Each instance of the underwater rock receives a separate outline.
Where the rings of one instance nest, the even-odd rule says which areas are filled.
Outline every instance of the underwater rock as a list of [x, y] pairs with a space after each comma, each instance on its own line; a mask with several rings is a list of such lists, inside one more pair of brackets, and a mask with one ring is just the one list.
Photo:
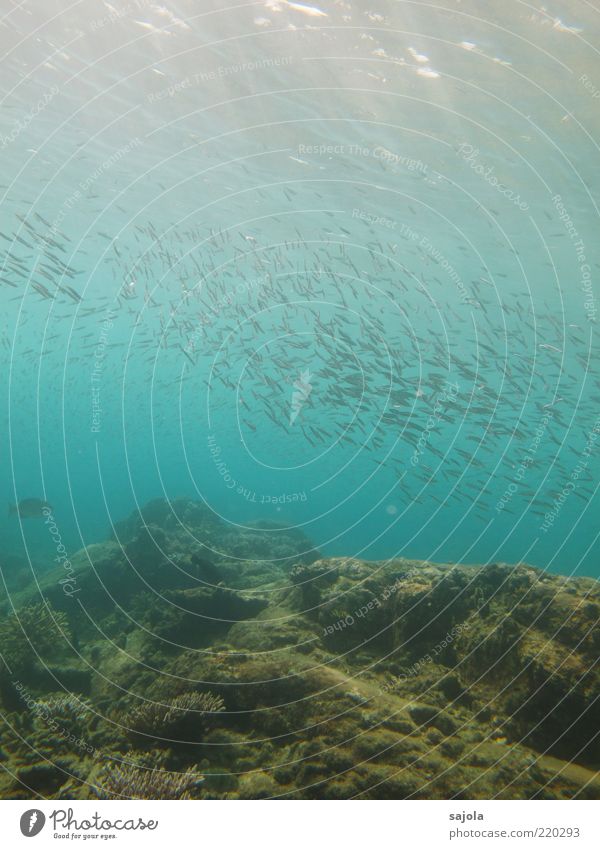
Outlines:
[[434, 707], [423, 705], [415, 705], [409, 709], [410, 717], [419, 725], [431, 725], [437, 716], [439, 711]]
[[236, 559], [239, 563], [245, 561], [263, 561], [270, 564], [270, 568], [267, 572], [267, 581], [269, 575], [280, 576], [295, 562], [310, 563], [317, 559], [318, 553], [314, 548], [312, 542], [298, 529], [272, 521], [261, 520], [247, 525], [243, 528], [233, 528], [223, 523], [216, 537], [216, 547], [226, 555]]
[[[248, 533], [253, 540], [268, 540], [268, 548], [267, 552], [270, 558], [276, 558], [282, 566], [288, 566], [292, 559], [307, 564], [311, 564], [321, 556], [307, 536], [298, 528], [272, 520], [259, 520], [249, 523]], [[252, 528], [256, 529], [256, 532], [252, 533]]]
[[104, 766], [97, 779], [97, 783], [94, 788], [96, 796], [101, 799], [183, 800], [195, 798], [194, 792], [203, 784], [203, 776], [192, 768], [180, 773], [158, 768], [147, 768], [127, 763], [118, 763]]
[[221, 573], [219, 571], [211, 561], [196, 554], [192, 554], [190, 560], [196, 571], [196, 576], [201, 580], [208, 583], [215, 584], [219, 583], [222, 577]]
[[290, 581], [299, 590], [299, 601], [297, 605], [303, 613], [311, 612], [318, 616], [318, 608], [322, 599], [322, 591], [336, 583], [338, 576], [337, 569], [324, 561], [317, 561], [310, 564], [299, 562], [295, 563], [290, 570]]
[[[295, 562], [310, 563], [318, 556], [309, 540], [301, 531], [273, 522], [257, 521], [255, 528], [233, 528], [213, 514], [204, 504], [185, 499], [169, 502], [158, 499], [114, 526], [114, 532], [106, 542], [93, 544], [73, 554], [65, 566], [53, 569], [41, 577], [39, 584], [43, 596], [58, 609], [66, 611], [78, 621], [78, 633], [93, 633], [93, 626], [74, 600], [79, 600], [89, 614], [102, 615], [114, 611], [116, 606], [129, 607], [130, 600], [148, 592], [161, 594], [167, 591], [223, 584], [233, 590], [251, 589], [281, 581], [290, 565]], [[17, 595], [19, 606], [40, 598], [36, 587]]]
[[43, 700], [35, 701], [31, 709], [38, 721], [66, 724], [71, 731], [81, 732], [85, 730], [91, 718], [91, 705], [87, 699], [80, 699], [71, 694], [67, 695], [62, 692], [46, 695]]
[[[7, 592], [10, 596], [23, 590], [29, 586], [32, 579], [32, 566], [25, 557], [9, 554], [5, 552], [1, 556], [0, 564], [4, 584]], [[34, 566], [34, 571], [38, 571], [40, 567]]]
[[214, 589], [202, 588], [164, 592], [164, 599], [173, 606], [166, 611], [169, 615], [165, 623], [164, 603], [154, 603], [148, 608], [146, 620], [158, 635], [166, 639], [177, 641], [182, 645], [190, 647], [204, 645], [211, 639], [224, 634], [237, 623], [247, 619], [256, 617], [267, 605], [267, 600], [218, 587]]
[[52, 796], [69, 779], [70, 775], [68, 769], [63, 769], [56, 763], [39, 762], [22, 768], [17, 771], [17, 779], [22, 785], [34, 794], [39, 794], [44, 797]]
[[226, 709], [222, 698], [210, 692], [188, 692], [175, 697], [166, 703], [147, 701], [123, 717], [122, 722], [128, 726], [130, 734], [139, 742], [141, 734], [152, 739], [148, 741], [157, 745], [172, 745], [183, 740], [195, 741], [200, 739], [205, 732], [208, 723], [215, 718], [215, 715]]
[[313, 630], [304, 619], [290, 614], [289, 610], [283, 607], [277, 607], [273, 604], [266, 607], [264, 613], [247, 619], [232, 626], [227, 638], [230, 645], [241, 652], [250, 653], [265, 651], [271, 651], [275, 648], [287, 648], [293, 646], [295, 652], [306, 653], [310, 652], [317, 643]]
[[20, 501], [16, 504], [9, 504], [8, 509], [8, 516], [18, 515], [21, 518], [42, 518], [46, 515], [46, 511], [52, 511], [53, 507], [47, 502], [41, 499], [35, 498], [28, 498]]
[[[524, 565], [495, 564], [490, 567], [448, 567], [426, 564], [422, 570], [416, 565], [398, 582], [394, 564], [387, 564], [369, 578], [348, 589], [348, 576], [328, 590], [337, 603], [344, 598], [344, 611], [334, 608], [329, 615], [344, 614], [349, 625], [336, 629], [333, 645], [338, 652], [368, 647], [381, 656], [383, 634], [391, 635], [386, 644], [393, 652], [405, 693], [433, 662], [459, 671], [460, 679], [444, 676], [438, 686], [449, 700], [466, 704], [478, 693], [494, 700], [496, 711], [508, 716], [504, 732], [516, 740], [524, 739], [535, 748], [584, 763], [600, 764], [600, 748], [593, 706], [600, 686], [598, 629], [598, 583], [587, 579], [572, 579], [568, 585], [571, 592], [564, 592], [564, 577], [544, 574]], [[377, 602], [361, 617], [356, 614], [363, 609], [367, 592]], [[395, 588], [387, 606], [382, 602], [386, 584]]]
[[[275, 563], [279, 573], [293, 560], [309, 563], [317, 559], [318, 553], [309, 539], [298, 529], [275, 521], [259, 520], [242, 528], [232, 527], [217, 516], [203, 503], [185, 499], [166, 500], [156, 499], [124, 520], [115, 524], [110, 538], [125, 548], [133, 544], [132, 552], [141, 551], [146, 544], [149, 555], [154, 556], [157, 548], [168, 554], [189, 552], [198, 542], [203, 549], [198, 553], [202, 557], [214, 561], [215, 557], [224, 558], [231, 557], [238, 561], [263, 559]], [[156, 540], [157, 545], [152, 541], [144, 542], [149, 535]]]
[[123, 546], [124, 553], [133, 566], [141, 568], [145, 574], [154, 570], [158, 565], [163, 563], [167, 554], [167, 535], [163, 529], [156, 525], [145, 525], [139, 529], [133, 539]]

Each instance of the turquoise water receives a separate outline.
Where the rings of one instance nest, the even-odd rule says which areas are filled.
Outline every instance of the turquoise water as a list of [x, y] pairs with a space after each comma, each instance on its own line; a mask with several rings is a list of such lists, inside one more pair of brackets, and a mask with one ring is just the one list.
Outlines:
[[[584, 4], [562, 2], [547, 10], [524, 5], [389, 3], [296, 4], [272, 1], [229, 9], [219, 3], [154, 5], [140, 1], [115, 9], [87, 1], [68, 11], [59, 3], [29, 3], [4, 14], [2, 30], [2, 352], [3, 430], [0, 489], [8, 503], [31, 497], [48, 500], [68, 553], [105, 538], [112, 524], [155, 497], [192, 497], [239, 527], [265, 519], [301, 528], [321, 552], [378, 559], [396, 556], [463, 563], [526, 562], [557, 572], [597, 576], [600, 403], [597, 324], [598, 133], [600, 102], [597, 14]], [[0, 518], [7, 568], [28, 558], [39, 571], [53, 565], [57, 546], [43, 520]], [[277, 525], [264, 530], [276, 542]]]

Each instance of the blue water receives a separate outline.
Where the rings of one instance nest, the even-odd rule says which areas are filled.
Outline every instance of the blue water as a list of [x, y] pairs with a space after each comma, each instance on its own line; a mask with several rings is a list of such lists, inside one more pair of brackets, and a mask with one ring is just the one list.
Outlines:
[[[444, 562], [527, 562], [557, 572], [600, 576], [598, 555], [600, 394], [597, 324], [598, 110], [597, 18], [582, 4], [562, 3], [556, 13], [462, 3], [446, 13], [417, 3], [311, 7], [282, 3], [243, 7], [234, 18], [214, 6], [134, 4], [117, 16], [91, 1], [56, 19], [47, 4], [37, 3], [35, 20], [16, 8], [3, 34], [2, 193], [2, 396], [4, 400], [0, 490], [8, 503], [35, 496], [49, 501], [68, 552], [105, 539], [112, 525], [153, 498], [193, 497], [236, 525], [267, 519], [301, 528], [321, 552], [374, 559], [398, 556]], [[4, 551], [41, 571], [53, 565], [57, 547], [42, 519], [0, 518]]]

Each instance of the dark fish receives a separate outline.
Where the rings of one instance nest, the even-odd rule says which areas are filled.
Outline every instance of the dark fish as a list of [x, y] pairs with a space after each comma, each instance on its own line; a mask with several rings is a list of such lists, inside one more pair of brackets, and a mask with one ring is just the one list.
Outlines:
[[49, 503], [43, 500], [34, 498], [28, 498], [20, 501], [17, 505], [13, 504], [9, 504], [8, 515], [18, 515], [22, 518], [43, 518], [45, 509], [50, 511], [54, 510]]

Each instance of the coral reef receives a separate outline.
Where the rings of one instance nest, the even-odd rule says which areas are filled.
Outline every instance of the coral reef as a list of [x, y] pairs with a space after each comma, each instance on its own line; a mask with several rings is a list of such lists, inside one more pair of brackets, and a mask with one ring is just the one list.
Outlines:
[[176, 738], [181, 735], [192, 734], [192, 739], [198, 739], [206, 729], [207, 724], [214, 715], [226, 709], [222, 698], [210, 692], [188, 692], [171, 699], [168, 703], [148, 702], [135, 708], [132, 713], [129, 722], [130, 730], [154, 737], [163, 737]]
[[[448, 565], [397, 559], [372, 563], [349, 558], [320, 558], [304, 535], [270, 523], [247, 530], [227, 528], [204, 506], [187, 500], [169, 504], [156, 501], [116, 527], [115, 538], [74, 555], [75, 579], [88, 615], [61, 591], [56, 571], [39, 580], [41, 593], [53, 606], [39, 605], [39, 588], [10, 595], [41, 660], [30, 666], [31, 647], [7, 604], [0, 629], [4, 655], [17, 672], [1, 678], [4, 715], [0, 796], [24, 800], [36, 795], [59, 799], [114, 798], [453, 798], [556, 799], [600, 797], [600, 738], [596, 705], [600, 686], [600, 587], [596, 580], [555, 575], [522, 564]], [[77, 634], [77, 646], [59, 636]]]
[[198, 775], [194, 770], [190, 769], [182, 773], [178, 773], [156, 768], [149, 769], [131, 764], [114, 764], [103, 768], [98, 778], [98, 785], [94, 788], [96, 796], [101, 799], [135, 799], [184, 800], [193, 798], [192, 791], [202, 783], [203, 777]]

